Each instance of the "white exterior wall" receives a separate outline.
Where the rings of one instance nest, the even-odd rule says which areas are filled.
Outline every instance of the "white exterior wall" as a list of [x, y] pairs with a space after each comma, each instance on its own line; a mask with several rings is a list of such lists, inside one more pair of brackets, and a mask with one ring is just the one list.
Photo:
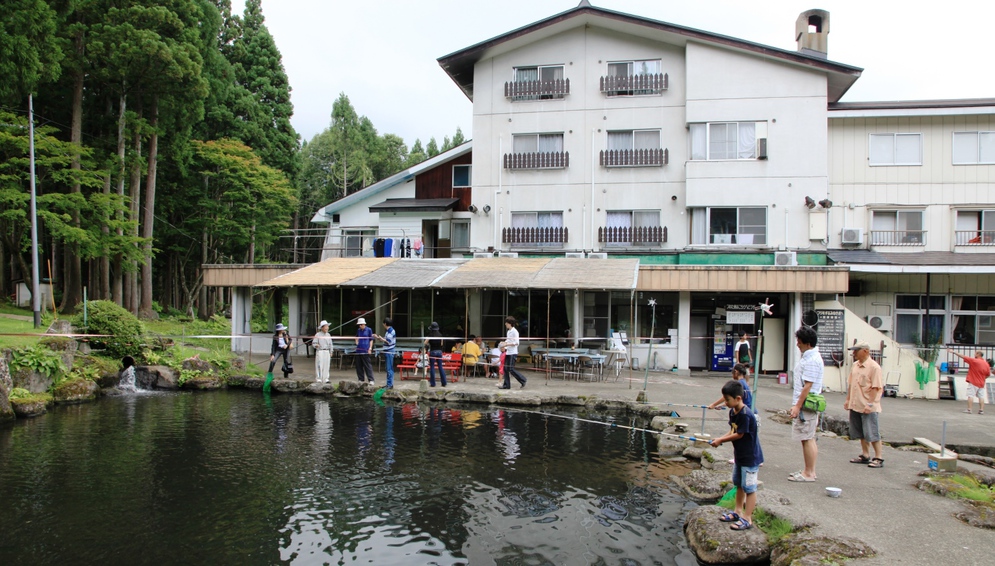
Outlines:
[[[684, 249], [689, 243], [689, 206], [718, 206], [759, 205], [768, 207], [768, 242], [772, 247], [809, 248], [810, 242], [804, 196], [823, 199], [828, 192], [825, 74], [719, 48], [689, 43], [686, 48], [599, 28], [577, 28], [479, 61], [474, 70], [473, 203], [480, 208], [490, 204], [492, 213], [474, 218], [470, 245], [481, 250], [491, 246], [501, 249], [499, 228], [511, 226], [511, 212], [561, 211], [570, 237], [563, 250], [598, 250], [597, 229], [606, 224], [607, 210], [661, 210], [661, 225], [668, 227], [668, 241], [662, 249]], [[689, 162], [689, 121], [768, 121], [769, 161]], [[607, 147], [607, 131], [660, 128], [662, 146], [669, 151], [669, 164], [662, 167], [604, 168], [598, 164], [599, 152]], [[606, 74], [608, 61], [660, 59], [670, 87], [660, 95], [608, 97], [599, 91], [599, 79]], [[502, 155], [512, 152], [514, 133], [560, 133], [564, 134], [564, 148], [570, 155], [569, 168], [549, 170], [502, 170]], [[504, 83], [513, 80], [515, 66], [562, 65], [571, 92], [561, 100], [512, 101], [504, 97]], [[786, 221], [784, 210], [800, 216]], [[790, 232], [785, 240], [785, 221]]]
[[[415, 198], [415, 180], [413, 178], [407, 181], [372, 195], [337, 212], [340, 216], [340, 222], [336, 224], [329, 224], [326, 234], [323, 251], [321, 256], [322, 260], [334, 257], [342, 257], [344, 253], [345, 242], [342, 234], [343, 230], [365, 230], [374, 229], [379, 230], [383, 221], [390, 226], [391, 231], [382, 233], [384, 237], [401, 237], [400, 232], [396, 230], [397, 226], [393, 226], [393, 220], [386, 217], [382, 220], [380, 214], [370, 212], [369, 207], [380, 203], [389, 198]], [[419, 220], [417, 227], [417, 231], [408, 237], [421, 237], [421, 225]]]
[[[808, 209], [804, 205], [805, 195], [819, 201], [828, 194], [827, 133], [826, 119], [827, 81], [825, 74], [706, 45], [689, 43], [687, 47], [687, 123], [724, 122], [750, 122], [767, 123], [768, 160], [687, 161], [687, 207], [725, 206], [763, 206], [767, 208], [767, 246], [799, 249], [810, 248]], [[757, 138], [765, 137], [758, 125]]]
[[[924, 210], [923, 225], [926, 235], [925, 246], [872, 246], [876, 251], [891, 252], [951, 251], [967, 253], [993, 253], [992, 246], [954, 246], [957, 211], [995, 208], [995, 165], [953, 165], [952, 149], [954, 132], [995, 130], [995, 114], [970, 115], [867, 117], [838, 118], [830, 111], [829, 122], [830, 144], [830, 198], [835, 204], [830, 220], [831, 248], [842, 248], [841, 233], [842, 227], [863, 229], [866, 249], [872, 224], [872, 210], [877, 209], [911, 208]], [[873, 133], [922, 133], [922, 166], [869, 166], [869, 136]]]

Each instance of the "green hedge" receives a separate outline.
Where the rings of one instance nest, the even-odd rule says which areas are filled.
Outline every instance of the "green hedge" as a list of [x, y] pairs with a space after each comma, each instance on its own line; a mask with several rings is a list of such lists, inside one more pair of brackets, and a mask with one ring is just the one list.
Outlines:
[[[85, 329], [88, 334], [95, 334], [108, 335], [108, 337], [92, 338], [91, 342], [95, 347], [105, 349], [108, 355], [120, 358], [126, 355], [137, 356], [141, 353], [144, 340], [145, 330], [140, 320], [128, 311], [111, 301], [99, 300], [87, 302], [87, 322]], [[72, 324], [77, 328], [84, 328], [83, 319], [83, 305], [79, 305]]]

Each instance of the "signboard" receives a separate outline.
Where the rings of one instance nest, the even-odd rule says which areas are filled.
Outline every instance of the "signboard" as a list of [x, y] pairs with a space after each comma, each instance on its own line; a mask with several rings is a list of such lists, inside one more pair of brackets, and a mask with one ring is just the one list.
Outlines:
[[818, 316], [818, 323], [816, 329], [818, 341], [818, 347], [824, 362], [824, 366], [834, 366], [841, 365], [845, 358], [844, 342], [845, 326], [845, 311], [841, 309], [815, 309]]
[[726, 320], [727, 324], [746, 324], [753, 325], [755, 322], [755, 311], [726, 311]]

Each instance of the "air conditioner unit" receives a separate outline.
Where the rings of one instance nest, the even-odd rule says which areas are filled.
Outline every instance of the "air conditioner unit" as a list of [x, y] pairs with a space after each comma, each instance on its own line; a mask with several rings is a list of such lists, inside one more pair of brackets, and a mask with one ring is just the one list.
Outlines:
[[866, 322], [872, 327], [881, 332], [890, 332], [892, 329], [892, 316], [870, 315], [865, 318]]
[[608, 258], [608, 254], [603, 252], [591, 252], [587, 254], [587, 258], [590, 259], [606, 259]]
[[863, 245], [863, 231], [858, 228], [843, 228], [842, 233], [842, 244], [847, 245]]
[[493, 257], [493, 253], [489, 252], [474, 252], [473, 257], [474, 259], [481, 258], [489, 258]]
[[581, 259], [585, 258], [585, 254], [582, 252], [566, 252], [565, 254], [565, 258], [568, 258]]
[[517, 252], [498, 252], [498, 257], [515, 258], [519, 257]]
[[783, 252], [775, 252], [774, 263], [777, 266], [797, 266], [797, 261], [796, 252], [790, 251]]

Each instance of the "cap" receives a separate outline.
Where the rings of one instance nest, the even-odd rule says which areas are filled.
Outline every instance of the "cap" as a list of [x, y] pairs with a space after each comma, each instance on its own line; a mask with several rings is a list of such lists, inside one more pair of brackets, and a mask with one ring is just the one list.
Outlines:
[[276, 331], [286, 330], [287, 328], [282, 323], [278, 323], [275, 328]]
[[860, 341], [853, 345], [847, 350], [854, 351], [863, 349], [870, 350], [870, 345], [865, 341]]
[[357, 324], [360, 325], [365, 325], [367, 324], [365, 318], [360, 317], [357, 321]]
[[328, 322], [324, 320], [322, 320], [319, 325], [319, 328], [326, 326], [328, 326]]

